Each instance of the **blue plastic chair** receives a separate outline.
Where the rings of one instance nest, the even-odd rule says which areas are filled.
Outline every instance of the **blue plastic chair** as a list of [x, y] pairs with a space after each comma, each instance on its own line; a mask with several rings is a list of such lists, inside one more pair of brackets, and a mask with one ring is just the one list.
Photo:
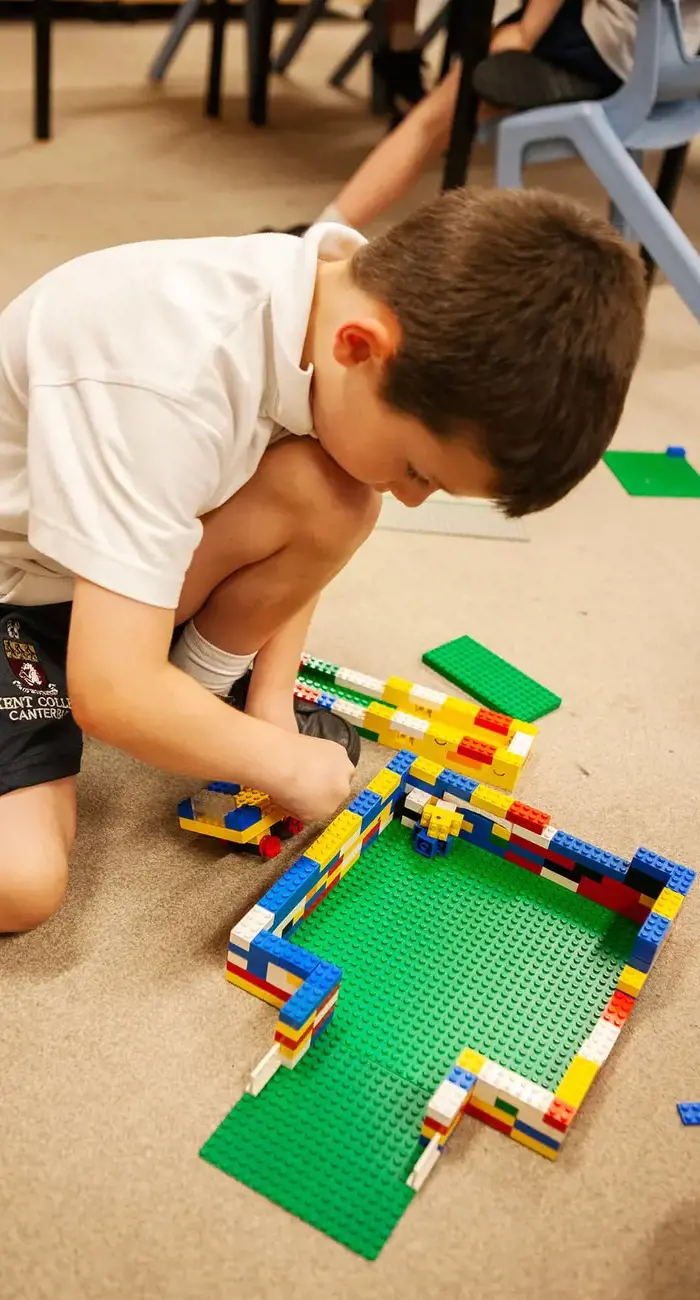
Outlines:
[[700, 129], [700, 58], [686, 53], [677, 0], [641, 0], [633, 69], [627, 82], [608, 99], [558, 105], [515, 114], [502, 120], [496, 130], [496, 185], [505, 188], [521, 188], [523, 163], [580, 155], [611, 197], [613, 221], [627, 237], [639, 239], [696, 317], [700, 321], [700, 256], [640, 170], [643, 154], [646, 149], [669, 149], [687, 144]]

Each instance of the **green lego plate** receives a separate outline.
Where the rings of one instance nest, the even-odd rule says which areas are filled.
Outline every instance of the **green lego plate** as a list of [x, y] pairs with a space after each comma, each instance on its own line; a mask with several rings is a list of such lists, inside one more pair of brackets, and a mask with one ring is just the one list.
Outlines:
[[458, 840], [448, 856], [428, 860], [413, 851], [411, 830], [393, 821], [361, 856], [345, 879], [299, 927], [293, 941], [344, 969], [337, 1011], [331, 1026], [293, 1070], [280, 1069], [257, 1099], [245, 1095], [201, 1150], [206, 1159], [367, 1258], [375, 1258], [413, 1196], [404, 1182], [418, 1155], [417, 1139], [426, 1103], [463, 1047], [470, 1046], [545, 1087], [555, 1088], [579, 1046], [594, 1025], [615, 987], [639, 926], [543, 878]]
[[423, 653], [422, 659], [425, 663], [445, 678], [488, 707], [510, 716], [531, 722], [558, 708], [562, 702], [560, 697], [469, 636], [462, 636]]
[[602, 458], [629, 495], [668, 498], [700, 498], [700, 475], [684, 457], [669, 456], [665, 453], [657, 453], [626, 451], [608, 451]]

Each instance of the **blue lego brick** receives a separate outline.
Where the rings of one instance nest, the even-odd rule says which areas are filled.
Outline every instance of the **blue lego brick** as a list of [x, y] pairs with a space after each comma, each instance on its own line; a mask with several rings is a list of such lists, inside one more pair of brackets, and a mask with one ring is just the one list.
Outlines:
[[661, 881], [664, 885], [668, 884], [674, 870], [680, 865], [650, 850], [640, 847], [633, 856], [631, 865], [655, 879]]
[[265, 978], [268, 962], [273, 962], [291, 974], [306, 981], [322, 963], [320, 959], [299, 946], [269, 932], [265, 931], [256, 937], [250, 945], [248, 967], [252, 974]]
[[700, 1102], [677, 1102], [677, 1109], [684, 1126], [700, 1126]]
[[550, 842], [550, 847], [556, 852], [571, 859], [578, 864], [598, 873], [603, 876], [623, 882], [630, 865], [626, 860], [590, 844], [574, 836], [558, 830]]
[[316, 967], [302, 985], [279, 1011], [279, 1021], [299, 1030], [339, 983], [342, 977], [342, 968], [325, 961], [317, 961]]
[[[652, 911], [648, 916], [640, 928], [632, 949], [629, 960], [630, 964], [638, 969], [649, 969], [654, 960], [661, 945], [667, 936], [671, 926], [671, 920]], [[640, 966], [638, 962], [647, 962], [647, 966]]]
[[435, 792], [440, 797], [449, 794], [468, 801], [479, 783], [479, 782], [445, 768], [436, 780]]
[[546, 1135], [539, 1130], [534, 1128], [522, 1121], [516, 1118], [513, 1128], [519, 1131], [554, 1150], [558, 1150], [561, 1144], [555, 1139]]
[[259, 904], [274, 914], [273, 928], [284, 917], [295, 908], [311, 889], [321, 874], [321, 866], [315, 861], [304, 854], [291, 866], [259, 900]]
[[226, 828], [233, 831], [242, 832], [248, 829], [255, 824], [262, 820], [262, 813], [259, 807], [244, 805], [227, 812], [224, 818], [224, 824]]
[[177, 811], [179, 819], [194, 820], [194, 812], [191, 798], [186, 798], [179, 802]]
[[[515, 854], [532, 863], [540, 867], [546, 865], [544, 851], [540, 853], [525, 847], [520, 843], [514, 844], [509, 841], [503, 841], [507, 850], [511, 850]], [[497, 841], [499, 837], [494, 837]]]
[[380, 812], [382, 807], [382, 800], [380, 796], [368, 790], [363, 790], [352, 802], [349, 806], [349, 811], [356, 813], [362, 817], [362, 830], [365, 830]]
[[221, 793], [233, 796], [239, 794], [242, 788], [240, 784], [236, 783], [221, 781], [215, 781], [210, 783], [206, 788], [210, 791], [217, 793]]
[[418, 1137], [418, 1144], [422, 1147], [428, 1147], [430, 1139], [426, 1136], [421, 1133]]
[[691, 869], [678, 865], [676, 865], [668, 882], [668, 887], [678, 893], [683, 895], [687, 895], [696, 877], [696, 872]]
[[686, 450], [683, 446], [677, 445], [669, 445], [666, 450], [666, 456], [673, 458], [684, 458], [686, 455]]
[[337, 700], [337, 696], [327, 692], [322, 692], [316, 702], [317, 707], [320, 707], [328, 711], [330, 711], [333, 705]]
[[391, 771], [398, 774], [403, 777], [407, 774], [414, 761], [416, 756], [409, 750], [400, 750], [386, 766]]
[[474, 1073], [454, 1064], [447, 1077], [448, 1081], [456, 1084], [467, 1093], [471, 1091], [477, 1081], [477, 1077]]
[[429, 859], [431, 859], [440, 852], [440, 842], [434, 837], [430, 836], [424, 828], [416, 826], [413, 835], [413, 847], [415, 851]]

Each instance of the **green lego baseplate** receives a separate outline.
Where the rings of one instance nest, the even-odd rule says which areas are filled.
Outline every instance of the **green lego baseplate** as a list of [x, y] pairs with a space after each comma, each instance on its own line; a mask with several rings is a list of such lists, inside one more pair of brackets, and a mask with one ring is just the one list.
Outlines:
[[666, 453], [627, 451], [605, 452], [603, 460], [629, 495], [668, 498], [700, 498], [700, 475], [689, 463], [683, 455], [673, 456]]
[[343, 978], [336, 1016], [329, 1029], [293, 1070], [279, 1070], [258, 1097], [244, 1096], [203, 1148], [203, 1157], [367, 1258], [375, 1258], [413, 1196], [405, 1180], [419, 1153], [418, 1136], [426, 1102], [460, 1051], [468, 1045], [544, 1086], [554, 1088], [611, 995], [632, 948], [638, 925], [537, 875], [457, 840], [449, 856], [428, 860], [413, 851], [411, 830], [394, 821], [365, 851], [344, 880], [300, 926], [292, 941], [342, 966]]
[[532, 722], [559, 707], [562, 701], [560, 697], [469, 636], [462, 636], [423, 653], [423, 662], [478, 701], [497, 711]]

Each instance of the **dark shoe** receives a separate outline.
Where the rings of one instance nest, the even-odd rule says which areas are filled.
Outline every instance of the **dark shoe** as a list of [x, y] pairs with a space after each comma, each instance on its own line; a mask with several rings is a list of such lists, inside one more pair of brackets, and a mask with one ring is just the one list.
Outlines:
[[[334, 741], [344, 747], [352, 764], [356, 767], [359, 760], [361, 748], [360, 738], [354, 727], [344, 719], [333, 714], [330, 711], [308, 702], [295, 700], [294, 708], [298, 729], [301, 734]], [[227, 698], [227, 702], [240, 711], [245, 709], [251, 674], [250, 670], [234, 684]]]
[[424, 97], [426, 93], [422, 78], [422, 58], [420, 50], [394, 50], [387, 47], [376, 52], [372, 60], [373, 72], [385, 85], [390, 108], [390, 116], [393, 126], [405, 116], [408, 111]]

